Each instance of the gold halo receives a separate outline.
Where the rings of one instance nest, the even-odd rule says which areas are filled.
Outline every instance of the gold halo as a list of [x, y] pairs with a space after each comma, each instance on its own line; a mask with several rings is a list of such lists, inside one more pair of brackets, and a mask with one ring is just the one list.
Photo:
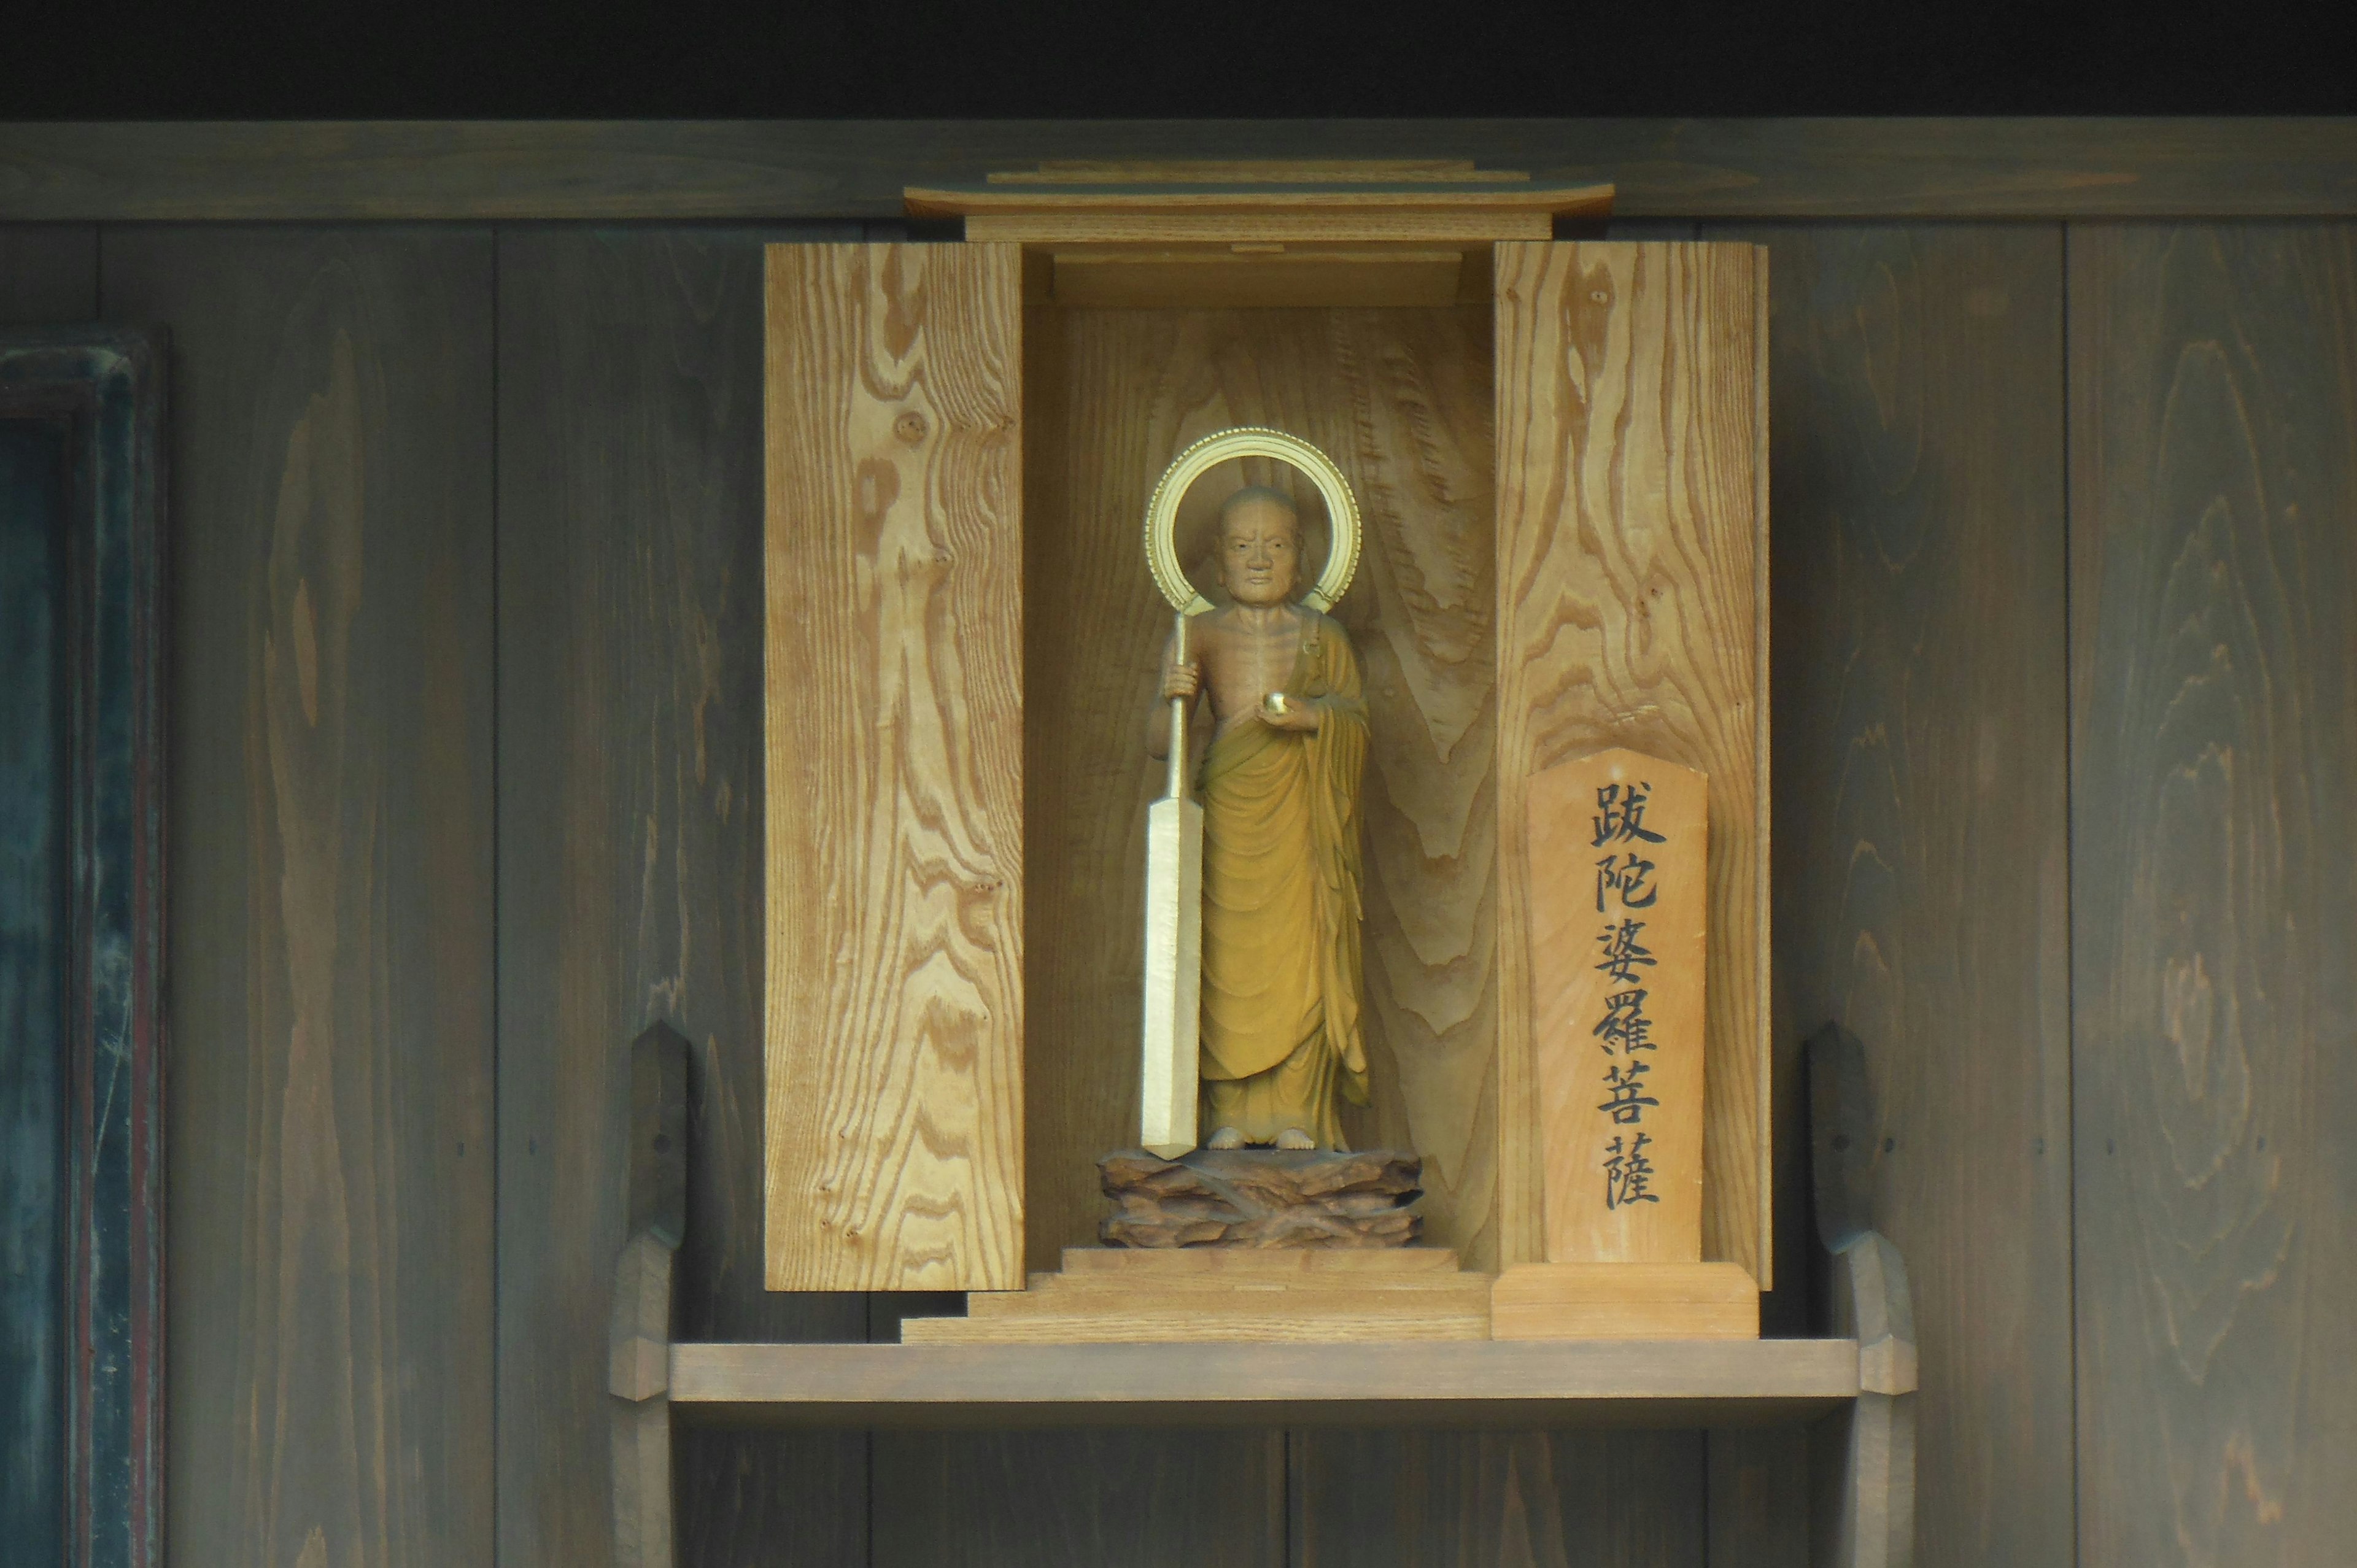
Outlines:
[[1315, 585], [1302, 597], [1303, 604], [1324, 613], [1344, 594], [1354, 574], [1360, 551], [1361, 525], [1355, 499], [1341, 471], [1320, 449], [1302, 439], [1269, 427], [1246, 426], [1228, 429], [1199, 439], [1180, 452], [1158, 479], [1146, 513], [1145, 542], [1148, 565], [1157, 587], [1174, 608], [1190, 617], [1213, 607], [1188, 579], [1176, 552], [1175, 525], [1179, 504], [1193, 482], [1216, 465], [1233, 458], [1262, 456], [1283, 462], [1308, 477], [1325, 501], [1330, 535], [1327, 559]]

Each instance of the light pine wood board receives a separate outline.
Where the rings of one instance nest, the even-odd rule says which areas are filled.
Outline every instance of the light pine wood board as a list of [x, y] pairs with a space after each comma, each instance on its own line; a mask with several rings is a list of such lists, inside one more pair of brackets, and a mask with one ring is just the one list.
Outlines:
[[1798, 1331], [1813, 1232], [1797, 1047], [1833, 1020], [1864, 1043], [1874, 1121], [1852, 1137], [1870, 1218], [1906, 1257], [1921, 1332], [1919, 1565], [1943, 1568], [2001, 1563], [2059, 1568], [2073, 1561], [2072, 1301], [2071, 1143], [2063, 376], [2063, 233], [2053, 225], [1926, 225], [1733, 231], [1771, 246], [1779, 1093], [1779, 1291], [1762, 1308], [1770, 1333]]
[[778, 1289], [1005, 1289], [1023, 1281], [1024, 925], [1020, 262], [1013, 246], [842, 245], [774, 247], [769, 259], [767, 607], [767, 1280]]
[[1699, 769], [1710, 779], [1710, 909], [1703, 1257], [1738, 1263], [1767, 1284], [1769, 1219], [1765, 651], [1764, 263], [1750, 245], [1502, 242], [1496, 251], [1499, 604], [1499, 897], [1500, 1209], [1504, 1262], [1534, 1262], [1544, 1254], [1531, 1026], [1526, 781], [1534, 771], [1614, 745]]
[[1760, 1331], [1759, 1292], [1749, 1275], [1737, 1265], [1722, 1262], [1550, 1262], [1512, 1266], [1497, 1276], [1491, 1292], [1492, 1337], [1501, 1339], [1660, 1338], [1757, 1338]]
[[170, 323], [175, 370], [168, 446], [172, 540], [167, 1150], [167, 1547], [174, 1563], [491, 1564], [494, 1544], [493, 824], [493, 247], [489, 231], [448, 228], [298, 230], [227, 227], [133, 230], [106, 236], [99, 307], [107, 319]]
[[2072, 1001], [2080, 1562], [2306, 1564], [2346, 1560], [2357, 1480], [2357, 225], [2074, 229], [2069, 236]]
[[1060, 307], [1190, 307], [1206, 308], [1442, 306], [1457, 304], [1468, 258], [1461, 249], [1415, 250], [1337, 247], [1269, 246], [1240, 253], [1232, 245], [1207, 245], [1192, 250], [1173, 246], [1079, 246], [1053, 254], [1053, 296]]
[[1363, 789], [1365, 1018], [1375, 1101], [1345, 1120], [1353, 1145], [1409, 1147], [1424, 1155], [1426, 1239], [1481, 1266], [1491, 1254], [1496, 1110], [1491, 895], [1495, 832], [1491, 700], [1494, 610], [1488, 310], [1479, 306], [1437, 310], [1035, 311], [1026, 349], [1037, 357], [1027, 496], [1028, 713], [1026, 763], [1030, 927], [1028, 1152], [1031, 1268], [1054, 1269], [1061, 1247], [1092, 1242], [1105, 1208], [1093, 1160], [1135, 1144], [1146, 809], [1163, 776], [1143, 747], [1169, 613], [1148, 577], [1140, 545], [1143, 510], [1156, 478], [1187, 442], [1233, 424], [1268, 424], [1312, 440], [1343, 468], [1361, 506], [1364, 540], [1358, 578], [1334, 612], [1350, 632], [1364, 672], [1372, 738]]
[[1347, 209], [1330, 212], [1092, 212], [983, 213], [964, 220], [968, 242], [1005, 242], [1032, 245], [1239, 242], [1275, 243], [1394, 243], [1420, 247], [1438, 243], [1541, 238], [1552, 232], [1554, 220], [1544, 212], [1428, 211], [1425, 212], [1354, 211]]
[[902, 1324], [904, 1344], [1289, 1341], [1319, 1343], [1487, 1339], [1490, 1336], [1489, 1275], [1463, 1274], [1448, 1288], [1383, 1289], [1358, 1283], [1168, 1291], [1151, 1286], [974, 1294], [968, 1316], [909, 1319]]
[[[763, 243], [778, 232], [522, 227], [500, 235], [500, 1410], [498, 1503], [507, 1556], [598, 1568], [608, 1549], [600, 1526], [611, 1466], [601, 1428], [608, 1398], [595, 1371], [614, 1250], [627, 1235], [624, 1151], [632, 1041], [651, 1020], [666, 1020], [691, 1043], [690, 1223], [677, 1262], [674, 1331], [687, 1338], [863, 1339], [864, 1297], [768, 1293], [762, 1279], [762, 496]], [[856, 1434], [694, 1430], [675, 1434], [682, 1562], [776, 1564], [854, 1560], [864, 1538], [866, 1446]], [[856, 237], [842, 226], [800, 238]]]
[[1528, 779], [1534, 1079], [1538, 1090], [1545, 1262], [1696, 1263], [1700, 1259], [1703, 1181], [1705, 974], [1707, 929], [1707, 780], [1692, 769], [1616, 747], [1545, 769]]
[[993, 171], [985, 177], [989, 185], [1098, 185], [1150, 182], [1157, 184], [1343, 183], [1383, 184], [1426, 183], [1509, 183], [1528, 181], [1526, 171], [1478, 169], [1470, 159], [1367, 158], [1324, 161], [1269, 159], [1182, 159], [1135, 161], [1072, 158], [1041, 160], [1035, 168]]
[[1446, 216], [1510, 223], [1574, 215], [1598, 220], [1609, 216], [1613, 194], [1609, 185], [1563, 186], [1518, 180], [1406, 181], [1398, 186], [1347, 180], [1329, 184], [1245, 181], [1226, 188], [1199, 181], [1154, 179], [1149, 173], [1135, 183], [1082, 187], [1069, 184], [993, 180], [955, 188], [909, 187], [902, 194], [907, 213], [915, 218], [1121, 220], [1125, 218], [1194, 216], [1230, 219], [1268, 218], [1300, 224], [1401, 221]]
[[1173, 1249], [1068, 1248], [1063, 1251], [1061, 1272], [1050, 1276], [1062, 1288], [1082, 1288], [1105, 1281], [1129, 1284], [1149, 1281], [1159, 1286], [1324, 1281], [1362, 1281], [1380, 1286], [1453, 1278], [1458, 1271], [1458, 1258], [1452, 1250], [1421, 1246], [1389, 1248], [1258, 1248], [1202, 1246]]

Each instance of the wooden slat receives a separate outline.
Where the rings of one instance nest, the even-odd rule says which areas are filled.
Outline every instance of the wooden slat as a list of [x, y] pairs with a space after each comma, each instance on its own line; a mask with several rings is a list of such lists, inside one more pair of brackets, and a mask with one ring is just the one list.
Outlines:
[[1024, 611], [1019, 257], [1014, 246], [775, 246], [768, 254], [767, 589], [767, 1283], [778, 1289], [1009, 1289], [1022, 1284], [1024, 1216]]
[[1709, 778], [1709, 912], [1702, 1256], [1739, 1264], [1768, 1285], [1766, 763], [1763, 703], [1765, 525], [1760, 452], [1762, 260], [1752, 246], [1600, 243], [1501, 244], [1497, 255], [1499, 624], [1498, 629], [1500, 1201], [1505, 1263], [1542, 1258], [1534, 1091], [1526, 793], [1532, 773], [1607, 747], [1623, 746], [1698, 769]]
[[1308, 1281], [1367, 1282], [1385, 1288], [1455, 1280], [1459, 1260], [1451, 1250], [1422, 1246], [1394, 1248], [1286, 1248], [1195, 1247], [1167, 1249], [1066, 1248], [1060, 1272], [1052, 1276], [1059, 1289], [1086, 1289], [1100, 1283], [1135, 1284], [1149, 1281], [1156, 1288], [1284, 1283]]
[[1489, 1568], [1504, 1563], [1546, 1568], [1702, 1568], [1706, 1517], [1702, 1435], [1689, 1432], [1493, 1431], [1478, 1434], [1375, 1430], [1296, 1435], [1293, 1485], [1296, 1564], [1308, 1568]]
[[2357, 1460], [2348, 1422], [2357, 1396], [2357, 1238], [2348, 1210], [2357, 1182], [2357, 1058], [2349, 1042], [2357, 1009], [2357, 230], [2331, 227], [2074, 229], [2070, 237], [2072, 807], [2072, 948], [2076, 1189], [2080, 1555], [2083, 1563], [2324, 1563], [2346, 1556]]
[[92, 321], [98, 317], [98, 231], [93, 225], [59, 223], [0, 223], [0, 326], [58, 325]]
[[1011, 1434], [878, 1433], [874, 1440], [878, 1472], [907, 1476], [907, 1487], [874, 1500], [874, 1568], [1061, 1568], [1070, 1564], [1135, 1564], [1141, 1568], [1195, 1568], [1199, 1563], [1275, 1568], [1286, 1563], [1284, 1438], [1275, 1432], [1212, 1434], [1150, 1430], [1098, 1430]]
[[1461, 1292], [1454, 1301], [1432, 1293], [1395, 1292], [1397, 1300], [1365, 1301], [1335, 1291], [1289, 1293], [1273, 1304], [1223, 1301], [1214, 1306], [1136, 1296], [1121, 1299], [1118, 1311], [1033, 1312], [1023, 1315], [913, 1319], [904, 1325], [902, 1339], [909, 1345], [1000, 1345], [1281, 1343], [1383, 1345], [1484, 1340], [1489, 1337], [1490, 1317], [1485, 1291]]
[[1857, 1393], [1857, 1345], [1848, 1339], [1687, 1342], [1431, 1343], [1397, 1356], [1374, 1355], [1362, 1345], [1292, 1344], [1006, 1346], [682, 1344], [673, 1347], [670, 1393], [682, 1416], [791, 1423], [878, 1421], [906, 1423], [1113, 1420], [1155, 1406], [1157, 1418], [1248, 1423], [1272, 1417], [1363, 1423], [1404, 1419], [1510, 1424], [1523, 1420], [1669, 1424], [1725, 1414], [1739, 1423], [1824, 1406]]
[[1452, 184], [1409, 181], [1395, 188], [1366, 182], [1245, 184], [1228, 187], [1149, 180], [1093, 186], [1008, 183], [993, 180], [953, 186], [911, 186], [902, 195], [908, 216], [923, 219], [1070, 215], [1082, 216], [1198, 214], [1242, 217], [1256, 214], [1344, 219], [1446, 213], [1501, 217], [1601, 215], [1609, 211], [1609, 187], [1491, 182]]
[[[1103, 715], [1085, 723], [1033, 722], [1026, 737], [1031, 914], [1028, 1163], [1032, 1268], [1054, 1269], [1062, 1246], [1092, 1243], [1105, 1207], [1093, 1159], [1137, 1140], [1137, 1058], [1103, 1042], [1135, 1037], [1140, 1015], [1145, 810], [1159, 775], [1142, 745], [1169, 618], [1146, 571], [1137, 529], [1155, 478], [1189, 441], [1235, 424], [1269, 423], [1315, 443], [1342, 467], [1361, 507], [1364, 539], [1357, 581], [1335, 607], [1361, 660], [1372, 725], [1365, 779], [1364, 1026], [1373, 1082], [1371, 1112], [1344, 1112], [1353, 1146], [1412, 1148], [1423, 1156], [1425, 1239], [1481, 1267], [1494, 1262], [1495, 1103], [1492, 963], [1494, 585], [1488, 312], [1480, 306], [1440, 310], [1052, 311], [1034, 335], [1035, 440], [1026, 520], [1034, 566], [1026, 639], [1033, 714]], [[1285, 480], [1283, 469], [1255, 467], [1200, 484], [1203, 518], [1226, 483]]]
[[[2052, 227], [1730, 231], [1770, 246], [1777, 950], [1781, 1105], [1799, 1131], [1798, 1041], [1835, 1019], [1864, 1043], [1871, 1104], [1842, 1159], [1861, 1201], [1821, 1202], [1820, 1213], [1889, 1233], [1913, 1266], [1923, 1336], [1921, 1560], [1927, 1564], [2069, 1562], [2072, 1534], [2072, 1364], [2068, 1337], [2071, 1258], [2062, 449], [2061, 238]], [[1780, 1279], [1810, 1255], [1808, 1152], [1798, 1136], [1778, 1149]]]
[[1390, 188], [1361, 184], [1211, 187], [1183, 182], [1104, 187], [974, 183], [953, 187], [912, 187], [903, 194], [909, 216], [920, 219], [963, 218], [967, 240], [1033, 243], [1106, 243], [1144, 242], [1383, 242], [1549, 238], [1556, 220], [1573, 217], [1599, 220], [1611, 210], [1611, 187], [1492, 183], [1456, 186], [1413, 182]]
[[[500, 253], [501, 1372], [500, 1535], [509, 1556], [595, 1566], [607, 1561], [602, 1528], [608, 1471], [595, 1350], [604, 1336], [602, 1279], [626, 1233], [625, 1148], [631, 1039], [651, 1018], [668, 1019], [692, 1045], [691, 1219], [678, 1262], [680, 1333], [725, 1338], [863, 1339], [862, 1298], [772, 1294], [762, 1288], [760, 941], [762, 242], [778, 234], [533, 229], [502, 234]], [[864, 1538], [865, 1443], [835, 1435], [698, 1433], [678, 1438], [679, 1514], [685, 1563], [763, 1564], [856, 1559]]]
[[1422, 183], [1520, 183], [1530, 178], [1523, 171], [1477, 169], [1469, 159], [1285, 160], [1172, 160], [1127, 162], [1080, 159], [1044, 160], [1035, 170], [993, 171], [985, 179], [991, 185], [1098, 185], [1150, 182], [1161, 184], [1334, 183], [1394, 184]]
[[168, 1097], [169, 1368], [168, 1544], [175, 1562], [490, 1563], [492, 1452], [491, 239], [480, 231], [130, 230], [107, 236], [102, 308], [110, 318], [170, 322], [176, 371], [170, 443], [174, 573]]
[[1707, 1562], [1710, 1568], [1811, 1568], [1809, 1434], [1799, 1428], [1715, 1428], [1706, 1434]]
[[1467, 157], [1563, 183], [1615, 183], [1620, 216], [1709, 218], [2279, 216], [2357, 213], [2357, 123], [2323, 118], [2014, 119], [1109, 121], [21, 123], [0, 127], [0, 220], [673, 219], [898, 218], [906, 186], [971, 179], [1045, 159]]

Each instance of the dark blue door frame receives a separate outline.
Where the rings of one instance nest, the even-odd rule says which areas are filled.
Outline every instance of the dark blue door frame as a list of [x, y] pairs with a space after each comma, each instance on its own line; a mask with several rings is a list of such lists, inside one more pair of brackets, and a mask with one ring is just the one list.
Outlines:
[[155, 1568], [161, 1563], [163, 1419], [162, 1054], [164, 478], [161, 439], [167, 359], [162, 332], [89, 328], [0, 333], [0, 1552], [7, 1561], [102, 1568]]

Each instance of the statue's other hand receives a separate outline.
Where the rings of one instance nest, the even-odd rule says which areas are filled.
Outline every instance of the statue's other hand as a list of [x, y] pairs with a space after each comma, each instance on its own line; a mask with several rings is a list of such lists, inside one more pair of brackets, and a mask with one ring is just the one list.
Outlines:
[[1195, 695], [1200, 687], [1200, 676], [1199, 668], [1191, 664], [1166, 664], [1161, 693], [1165, 700], [1189, 698]]

